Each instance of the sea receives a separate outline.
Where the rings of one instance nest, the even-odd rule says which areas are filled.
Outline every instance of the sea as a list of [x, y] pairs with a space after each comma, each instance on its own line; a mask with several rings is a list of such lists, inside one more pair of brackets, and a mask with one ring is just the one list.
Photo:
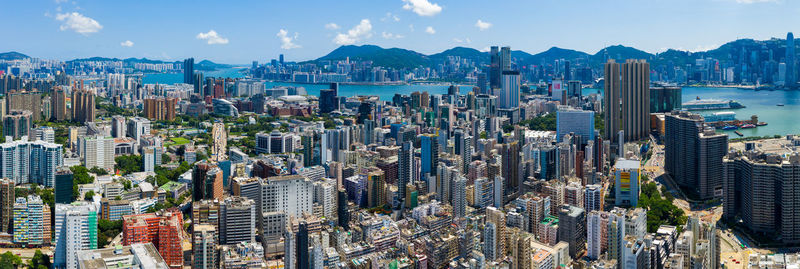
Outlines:
[[[715, 112], [732, 111], [736, 113], [736, 118], [742, 120], [750, 119], [751, 115], [757, 115], [760, 122], [766, 122], [768, 126], [760, 126], [755, 128], [738, 130], [746, 137], [800, 134], [800, 91], [772, 90], [758, 90], [737, 88], [683, 87], [682, 92], [682, 102], [686, 102], [697, 98], [704, 99], [736, 100], [746, 108], [724, 110], [702, 111], [693, 111], [702, 115], [707, 115]], [[447, 94], [448, 85], [363, 85], [341, 84], [339, 91], [339, 96], [370, 95], [377, 95], [382, 100], [390, 100], [396, 93], [407, 95], [415, 91], [426, 91], [432, 94]], [[163, 84], [181, 83], [183, 79], [182, 74], [144, 74], [143, 83], [148, 84], [158, 83]], [[283, 86], [304, 87], [308, 95], [319, 95], [319, 90], [329, 88], [328, 84], [309, 84], [285, 82], [266, 82], [265, 87]], [[231, 68], [214, 71], [203, 71], [204, 76], [239, 78], [245, 77], [244, 68]], [[596, 94], [602, 95], [602, 90], [598, 89], [586, 88], [581, 92], [585, 95]], [[739, 138], [732, 130], [728, 131], [718, 130], [719, 132], [728, 134], [732, 138]], [[468, 91], [473, 86], [463, 85], [460, 91], [463, 93]]]

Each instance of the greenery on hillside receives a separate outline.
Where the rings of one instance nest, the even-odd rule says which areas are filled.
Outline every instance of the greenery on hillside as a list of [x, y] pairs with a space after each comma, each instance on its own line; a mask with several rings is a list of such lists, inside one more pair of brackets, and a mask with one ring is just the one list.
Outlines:
[[104, 219], [99, 219], [98, 222], [99, 233], [98, 234], [98, 247], [102, 248], [109, 244], [110, 241], [119, 234], [121, 233], [122, 229], [122, 220], [112, 221]]
[[121, 175], [129, 174], [135, 172], [141, 172], [143, 167], [143, 159], [141, 155], [123, 155], [115, 158], [115, 169], [119, 170]]
[[534, 130], [552, 131], [556, 131], [557, 124], [556, 119], [556, 113], [548, 113], [548, 114], [520, 122], [519, 125], [523, 126], [527, 126], [529, 129]]

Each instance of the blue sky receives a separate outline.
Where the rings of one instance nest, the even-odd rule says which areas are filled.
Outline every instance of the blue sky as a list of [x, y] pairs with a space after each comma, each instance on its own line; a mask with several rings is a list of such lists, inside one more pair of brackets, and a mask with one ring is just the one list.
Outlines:
[[4, 23], [0, 30], [0, 51], [18, 51], [35, 57], [63, 60], [93, 56], [116, 57], [141, 57], [170, 60], [192, 57], [226, 63], [246, 64], [253, 60], [263, 62], [284, 53], [287, 60], [305, 60], [319, 57], [344, 44], [369, 44], [410, 49], [427, 54], [434, 53], [456, 46], [465, 46], [481, 50], [491, 45], [507, 45], [533, 54], [555, 46], [594, 53], [608, 45], [622, 44], [653, 52], [674, 48], [693, 51], [710, 49], [739, 38], [766, 39], [785, 36], [788, 31], [800, 32], [800, 1], [792, 0], [466, 0], [333, 0], [195, 1], [172, 0], [150, 1], [48, 0], [0, 0], [0, 17]]

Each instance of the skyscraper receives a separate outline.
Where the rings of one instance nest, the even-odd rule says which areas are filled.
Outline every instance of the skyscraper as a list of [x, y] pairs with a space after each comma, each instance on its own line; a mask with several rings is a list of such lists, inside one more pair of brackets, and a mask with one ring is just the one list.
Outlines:
[[216, 253], [217, 241], [216, 229], [213, 225], [193, 224], [193, 243], [192, 247], [193, 255], [192, 268], [209, 269], [219, 268], [217, 265]]
[[5, 233], [11, 234], [13, 231], [13, 212], [15, 200], [15, 181], [8, 179], [0, 179], [0, 232]]
[[520, 75], [519, 71], [512, 71], [508, 70], [506, 71], [502, 71], [502, 76], [500, 92], [494, 92], [497, 97], [497, 104], [498, 108], [502, 109], [506, 109], [515, 108], [519, 106], [520, 94]]
[[232, 196], [225, 199], [220, 206], [219, 239], [220, 244], [226, 245], [236, 244], [243, 242], [250, 243], [255, 242], [256, 228], [256, 210], [257, 206], [253, 200], [238, 196]]
[[501, 84], [501, 76], [502, 70], [500, 54], [497, 46], [490, 46], [490, 60], [489, 83], [489, 88], [486, 92], [489, 94], [494, 94], [493, 89], [500, 88]]
[[785, 62], [786, 64], [785, 85], [791, 87], [795, 86], [797, 81], [796, 76], [796, 72], [795, 47], [793, 33], [789, 32], [786, 39], [786, 51]]
[[54, 195], [55, 203], [60, 203], [67, 204], [72, 202], [73, 178], [73, 174], [69, 168], [65, 167], [59, 167], [56, 173], [55, 180]]
[[55, 233], [54, 242], [55, 246], [53, 268], [77, 268], [78, 259], [76, 254], [80, 250], [97, 249], [98, 223], [98, 208], [93, 204], [89, 202], [76, 202], [71, 204], [56, 204], [55, 215], [55, 224], [54, 229]]
[[632, 160], [618, 159], [615, 165], [615, 177], [616, 181], [615, 190], [615, 201], [616, 205], [637, 206], [639, 197], [640, 181], [639, 183], [640, 167], [640, 161], [636, 160]]
[[67, 120], [68, 115], [66, 108], [66, 91], [60, 87], [56, 87], [52, 93], [51, 102], [51, 120], [62, 121]]
[[14, 140], [19, 139], [22, 137], [26, 137], [30, 135], [32, 124], [33, 118], [31, 112], [27, 110], [10, 110], [7, 114], [3, 116], [3, 136], [11, 136]]
[[72, 120], [80, 123], [94, 122], [96, 115], [95, 94], [90, 91], [86, 90], [73, 90], [72, 95]]
[[717, 134], [712, 127], [704, 127], [704, 118], [697, 114], [682, 111], [667, 114], [665, 120], [665, 134], [664, 138], [665, 150], [665, 171], [681, 186], [692, 192], [701, 199], [710, 199], [722, 196], [723, 180], [723, 173], [722, 160], [728, 150], [728, 136], [724, 134]]
[[421, 148], [421, 174], [431, 174], [435, 173], [435, 169], [439, 162], [439, 140], [437, 134], [420, 134]]
[[511, 141], [513, 142], [505, 143], [500, 145], [500, 152], [502, 160], [501, 162], [502, 166], [501, 172], [502, 176], [505, 180], [505, 187], [504, 196], [509, 197], [519, 191], [519, 187], [521, 183], [520, 170], [520, 149], [518, 141]]
[[333, 89], [321, 89], [320, 92], [319, 103], [320, 113], [329, 113], [338, 109], [338, 105], [337, 90]]
[[406, 184], [410, 183], [412, 178], [413, 168], [412, 166], [413, 162], [413, 154], [414, 148], [412, 142], [403, 142], [401, 146], [398, 157], [398, 179], [397, 181], [398, 193], [401, 200], [404, 199], [406, 191]]
[[585, 233], [586, 217], [585, 212], [583, 208], [567, 205], [562, 205], [558, 213], [558, 240], [567, 242], [569, 245], [569, 254], [572, 258], [576, 258], [578, 254], [582, 253], [586, 246], [586, 231]]
[[31, 142], [24, 139], [0, 144], [0, 164], [0, 175], [4, 178], [12, 179], [18, 184], [31, 183], [35, 183], [43, 185], [47, 187], [53, 187], [57, 168], [63, 164], [62, 147], [60, 144], [48, 143], [40, 140]]
[[297, 262], [297, 269], [309, 269], [309, 241], [309, 233], [306, 221], [304, 221], [299, 223], [299, 230], [297, 234], [297, 248], [296, 252]]
[[44, 203], [40, 197], [36, 195], [28, 195], [27, 199], [24, 197], [17, 198], [14, 207], [14, 227], [13, 240], [16, 244], [29, 245], [38, 245], [49, 244], [51, 239], [50, 209], [48, 205]]
[[650, 75], [649, 64], [643, 60], [628, 60], [621, 65], [610, 59], [605, 65], [605, 92], [604, 96], [606, 119], [605, 138], [615, 144], [619, 143], [618, 132], [624, 131], [624, 141], [637, 141], [645, 138], [649, 135], [650, 125], [650, 93], [649, 89]]
[[193, 58], [189, 58], [184, 60], [183, 68], [184, 70], [184, 83], [187, 84], [193, 84], [194, 82], [194, 60]]
[[502, 71], [510, 71], [511, 69], [511, 51], [509, 46], [505, 46], [501, 48], [500, 55], [501, 63], [500, 61], [500, 66], [502, 69]]

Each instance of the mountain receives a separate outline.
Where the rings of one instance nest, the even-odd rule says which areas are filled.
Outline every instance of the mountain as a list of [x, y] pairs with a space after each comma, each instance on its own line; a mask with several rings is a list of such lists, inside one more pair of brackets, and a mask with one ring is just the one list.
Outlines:
[[601, 63], [605, 62], [606, 54], [610, 59], [614, 59], [618, 62], [623, 62], [627, 59], [643, 59], [649, 61], [655, 56], [651, 54], [638, 49], [621, 45], [614, 45], [602, 49], [592, 56], [592, 60], [596, 63]]
[[543, 52], [535, 54], [527, 58], [524, 62], [526, 64], [541, 64], [542, 62], [549, 63], [558, 59], [567, 59], [588, 58], [590, 55], [584, 52], [569, 49], [565, 49], [556, 47], [551, 47], [551, 48]]
[[26, 55], [15, 51], [10, 51], [12, 52], [0, 53], [0, 60], [20, 60], [29, 58], [30, 57]]
[[195, 70], [206, 71], [213, 71], [219, 69], [223, 69], [232, 67], [231, 65], [215, 63], [209, 60], [202, 60], [194, 65]]
[[338, 48], [326, 55], [310, 62], [342, 60], [348, 58], [352, 60], [368, 61], [372, 61], [374, 66], [379, 66], [397, 68], [414, 68], [422, 66], [429, 66], [431, 62], [428, 56], [414, 51], [397, 48], [391, 48], [387, 49], [372, 45], [364, 45], [360, 46], [352, 45], [346, 45]]
[[438, 62], [445, 59], [449, 56], [458, 56], [462, 58], [472, 59], [480, 63], [488, 63], [490, 59], [488, 53], [482, 52], [476, 49], [463, 47], [455, 47], [450, 49], [449, 49], [442, 52], [430, 55], [429, 56], [430, 59]]
[[174, 62], [170, 62], [158, 60], [154, 60], [145, 58], [131, 58], [121, 59], [117, 58], [99, 57], [91, 57], [89, 58], [84, 58], [74, 59], [66, 62], [92, 61], [122, 61], [126, 63], [148, 63], [152, 64], [169, 63], [178, 63], [178, 61]]

